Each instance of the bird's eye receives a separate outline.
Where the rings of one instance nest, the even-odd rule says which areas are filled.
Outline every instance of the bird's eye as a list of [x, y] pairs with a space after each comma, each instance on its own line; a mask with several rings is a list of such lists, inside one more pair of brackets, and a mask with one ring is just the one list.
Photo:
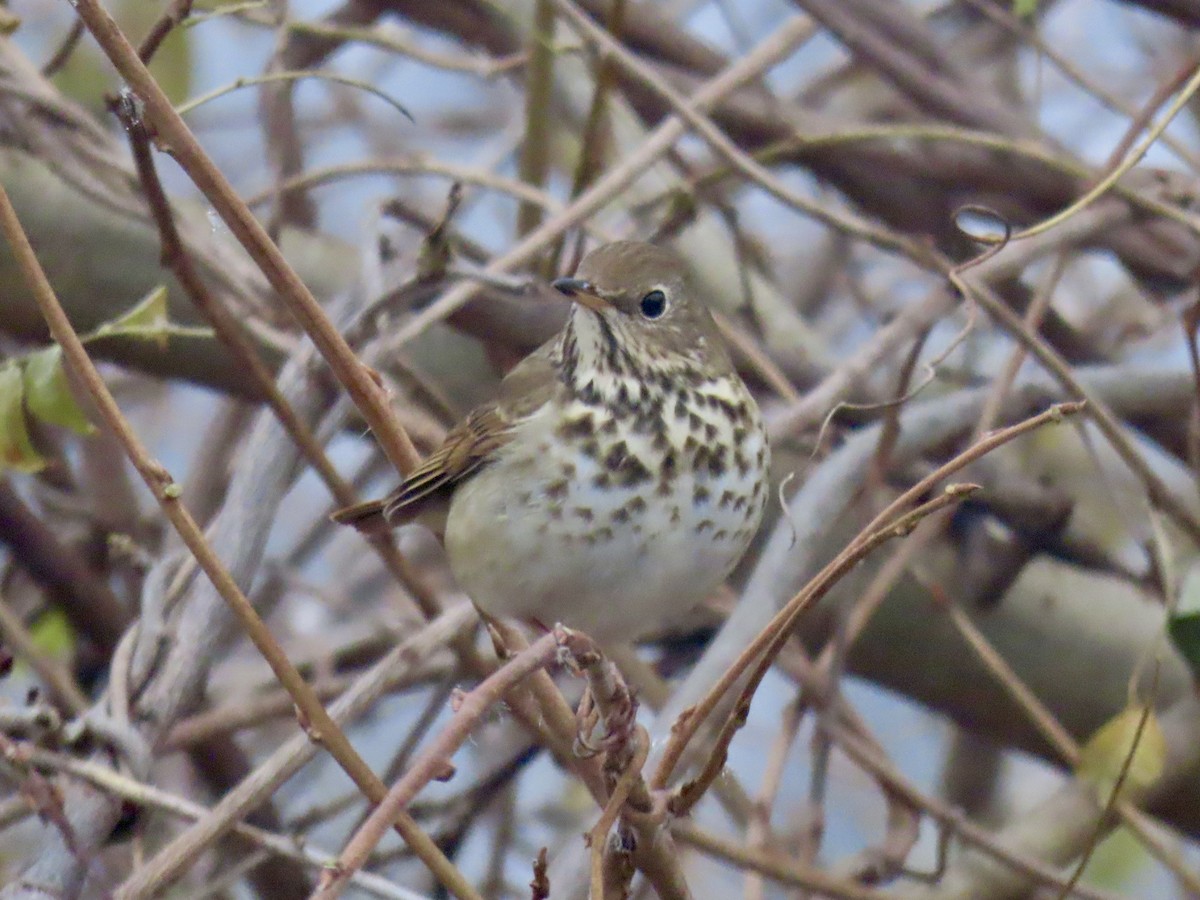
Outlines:
[[640, 303], [640, 308], [643, 316], [648, 319], [655, 319], [663, 315], [666, 309], [667, 303], [667, 299], [665, 293], [661, 290], [656, 289], [643, 296]]

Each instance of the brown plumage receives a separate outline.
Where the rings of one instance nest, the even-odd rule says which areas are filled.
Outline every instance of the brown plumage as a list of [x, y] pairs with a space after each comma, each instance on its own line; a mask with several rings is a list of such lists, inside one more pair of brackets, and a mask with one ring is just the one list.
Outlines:
[[618, 242], [597, 249], [582, 262], [577, 277], [554, 282], [575, 304], [561, 333], [525, 359], [503, 379], [496, 400], [477, 408], [447, 434], [444, 444], [383, 500], [360, 504], [335, 514], [336, 520], [370, 532], [418, 520], [437, 528], [443, 513], [446, 554], [456, 579], [482, 610], [494, 616], [533, 618], [550, 625], [558, 620], [603, 640], [628, 638], [659, 626], [708, 596], [740, 558], [758, 525], [766, 499], [767, 445], [756, 404], [735, 372], [709, 312], [694, 296], [683, 261], [670, 250], [635, 242]]
[[435, 531], [443, 530], [435, 524], [443, 517], [456, 483], [469, 476], [486, 463], [491, 455], [511, 438], [511, 424], [548, 400], [554, 384], [554, 370], [551, 360], [557, 337], [532, 353], [510, 371], [501, 383], [497, 399], [473, 410], [447, 433], [441, 446], [408, 475], [406, 479], [385, 498], [368, 501], [335, 511], [333, 520], [368, 533], [380, 532], [426, 518]]

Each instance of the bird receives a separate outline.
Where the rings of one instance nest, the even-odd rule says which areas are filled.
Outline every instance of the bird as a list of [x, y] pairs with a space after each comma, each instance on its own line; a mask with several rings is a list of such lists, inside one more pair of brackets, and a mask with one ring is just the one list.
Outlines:
[[604, 244], [583, 257], [575, 275], [552, 283], [573, 304], [563, 329], [504, 376], [495, 399], [477, 408], [449, 430], [442, 444], [388, 496], [339, 510], [334, 520], [373, 533], [417, 520], [442, 522], [447, 560], [456, 581], [486, 616], [570, 627], [603, 642], [630, 641], [675, 625], [721, 585], [746, 551], [761, 522], [767, 498], [769, 451], [766, 429], [755, 400], [736, 371], [711, 314], [699, 298], [684, 260], [671, 248], [632, 240]]

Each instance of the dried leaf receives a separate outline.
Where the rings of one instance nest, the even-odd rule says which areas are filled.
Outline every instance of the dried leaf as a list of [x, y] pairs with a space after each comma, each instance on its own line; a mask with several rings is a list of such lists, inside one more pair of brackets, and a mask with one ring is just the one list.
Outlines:
[[63, 366], [61, 346], [55, 345], [30, 355], [24, 361], [23, 371], [25, 404], [29, 414], [49, 423], [69, 428], [80, 434], [91, 434], [95, 429], [91, 422], [87, 419], [72, 392]]

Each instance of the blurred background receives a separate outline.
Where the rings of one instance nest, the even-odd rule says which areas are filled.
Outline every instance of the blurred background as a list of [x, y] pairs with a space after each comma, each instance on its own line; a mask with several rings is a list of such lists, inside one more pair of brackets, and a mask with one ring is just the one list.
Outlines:
[[[660, 751], [673, 723], [771, 616], [892, 499], [988, 431], [1081, 395], [1097, 410], [1029, 433], [954, 476], [984, 490], [902, 543], [886, 544], [802, 618], [731, 746], [727, 771], [674, 835], [694, 897], [1200, 897], [1200, 710], [1196, 698], [1200, 439], [1195, 358], [1200, 5], [1189, 0], [885, 0], [548, 0], [115, 2], [106, 6], [135, 46], [170, 12], [181, 20], [152, 55], [151, 74], [392, 397], [398, 418], [423, 454], [523, 356], [557, 331], [565, 311], [537, 288], [601, 241], [629, 237], [672, 243], [686, 258], [772, 428], [775, 502], [756, 544], [721, 596], [636, 650], [639, 715]], [[165, 866], [195, 820], [301, 734], [290, 699], [211, 591], [112, 438], [86, 396], [49, 355], [46, 329], [10, 253], [0, 253], [0, 634], [9, 669], [0, 684], [0, 871], [9, 897], [37, 882], [80, 896], [303, 897], [367, 811], [365, 798], [324, 752], [292, 760], [246, 820], [290, 840], [291, 856], [252, 839], [198, 840]], [[299, 669], [329, 701], [375, 670], [438, 609], [464, 604], [433, 537], [415, 527], [397, 533], [398, 559], [327, 521], [338, 501], [278, 426], [248, 368], [211, 329], [166, 258], [114, 102], [125, 86], [67, 2], [22, 0], [0, 11], [0, 177], [51, 281], [138, 434], [181, 486], [184, 500]], [[456, 776], [421, 793], [410, 812], [483, 897], [529, 897], [533, 857], [549, 848], [551, 897], [582, 896], [595, 802], [503, 708], [494, 708], [455, 758]], [[211, 297], [232, 312], [338, 470], [365, 498], [388, 490], [397, 477], [261, 272], [169, 152], [153, 153], [183, 245]], [[444, 633], [375, 691], [346, 732], [384, 782], [394, 781], [478, 678]], [[348, 896], [433, 897], [450, 895], [392, 834]], [[112, 665], [124, 635], [134, 666], [115, 694]], [[121, 773], [124, 783], [102, 785], [81, 763]], [[582, 685], [564, 673], [558, 683], [573, 702]], [[1129, 802], [1112, 814], [1115, 781]], [[655, 896], [639, 875], [632, 896]]]

